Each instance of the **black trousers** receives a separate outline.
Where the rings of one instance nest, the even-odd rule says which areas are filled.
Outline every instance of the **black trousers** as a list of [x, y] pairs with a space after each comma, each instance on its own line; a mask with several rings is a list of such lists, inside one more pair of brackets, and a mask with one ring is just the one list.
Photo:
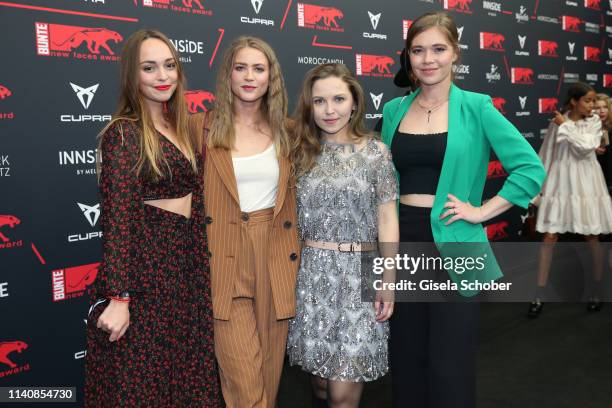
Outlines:
[[[450, 302], [440, 303], [421, 303], [397, 302], [390, 323], [390, 364], [392, 380], [393, 406], [404, 408], [474, 408], [476, 404], [476, 389], [475, 384], [477, 340], [479, 315], [479, 304]], [[413, 207], [400, 204], [400, 242], [433, 242], [429, 218], [430, 208]]]

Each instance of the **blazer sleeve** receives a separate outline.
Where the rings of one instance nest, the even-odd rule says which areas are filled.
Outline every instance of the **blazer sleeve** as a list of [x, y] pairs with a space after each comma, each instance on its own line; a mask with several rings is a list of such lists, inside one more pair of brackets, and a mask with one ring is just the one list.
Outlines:
[[138, 252], [137, 247], [140, 238], [141, 223], [144, 218], [144, 209], [137, 176], [134, 168], [139, 152], [134, 126], [126, 121], [120, 120], [111, 125], [101, 136], [101, 168], [99, 188], [101, 199], [101, 217], [103, 236], [103, 259], [98, 288], [100, 294], [105, 296], [119, 293], [123, 291], [137, 292], [141, 290], [140, 285], [136, 283], [138, 271], [134, 268], [138, 263], [135, 258]]
[[544, 168], [536, 152], [517, 129], [495, 108], [490, 97], [486, 97], [483, 103], [481, 121], [482, 129], [492, 148], [509, 175], [498, 194], [513, 204], [525, 208], [529, 205], [530, 200], [539, 193], [546, 175]]

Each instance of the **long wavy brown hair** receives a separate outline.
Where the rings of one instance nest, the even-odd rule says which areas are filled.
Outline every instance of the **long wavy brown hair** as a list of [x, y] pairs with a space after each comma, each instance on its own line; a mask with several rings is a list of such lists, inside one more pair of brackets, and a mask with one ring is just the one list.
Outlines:
[[[101, 135], [115, 122], [119, 120], [129, 120], [134, 122], [140, 127], [140, 152], [138, 160], [133, 169], [138, 175], [142, 174], [154, 180], [158, 180], [170, 174], [169, 165], [161, 151], [158, 135], [148, 108], [139, 87], [140, 51], [142, 43], [146, 40], [152, 38], [160, 40], [168, 46], [176, 63], [177, 75], [177, 84], [174, 94], [167, 102], [164, 111], [164, 118], [175, 128], [177, 141], [184, 152], [194, 171], [197, 171], [196, 160], [196, 154], [200, 148], [200, 142], [190, 130], [188, 109], [184, 97], [184, 93], [186, 89], [186, 79], [176, 50], [165, 34], [155, 30], [142, 29], [136, 32], [128, 38], [121, 54], [120, 77], [120, 95], [117, 108], [110, 123], [102, 130]], [[100, 136], [99, 149], [103, 141]]]
[[291, 145], [286, 127], [287, 121], [288, 100], [282, 71], [275, 53], [269, 44], [256, 37], [242, 36], [235, 39], [224, 53], [223, 59], [218, 71], [216, 91], [216, 98], [212, 117], [208, 139], [209, 146], [219, 148], [230, 149], [234, 147], [235, 141], [233, 100], [234, 96], [231, 89], [231, 76], [236, 55], [241, 49], [252, 48], [260, 51], [266, 56], [269, 66], [269, 82], [268, 89], [261, 104], [262, 114], [271, 130], [278, 155], [285, 157], [289, 156]]
[[305, 174], [313, 167], [315, 160], [321, 149], [321, 133], [314, 119], [312, 99], [313, 99], [312, 90], [314, 83], [318, 80], [333, 77], [337, 77], [347, 84], [356, 107], [348, 124], [348, 134], [356, 140], [371, 136], [364, 124], [363, 120], [365, 109], [364, 91], [352, 72], [343, 64], [330, 63], [317, 66], [308, 71], [304, 79], [297, 106], [294, 114], [292, 160], [294, 176], [298, 177]]

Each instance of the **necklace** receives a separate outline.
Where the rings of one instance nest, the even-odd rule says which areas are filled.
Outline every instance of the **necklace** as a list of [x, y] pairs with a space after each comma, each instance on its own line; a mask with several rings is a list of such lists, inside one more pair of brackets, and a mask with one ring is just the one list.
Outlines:
[[432, 112], [436, 110], [446, 103], [449, 100], [447, 99], [443, 100], [442, 102], [437, 105], [434, 106], [429, 108], [426, 107], [421, 104], [418, 99], [416, 101], [419, 107], [427, 112], [427, 123], [431, 122], [430, 121], [430, 117]]

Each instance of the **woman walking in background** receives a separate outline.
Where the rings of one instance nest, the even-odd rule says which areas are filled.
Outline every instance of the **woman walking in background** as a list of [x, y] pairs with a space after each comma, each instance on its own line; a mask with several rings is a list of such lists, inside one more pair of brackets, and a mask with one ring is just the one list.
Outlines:
[[591, 248], [593, 259], [594, 290], [587, 307], [591, 312], [601, 309], [601, 288], [603, 273], [602, 251], [598, 236], [612, 232], [612, 206], [601, 168], [596, 159], [596, 150], [601, 147], [603, 136], [601, 117], [593, 114], [596, 96], [592, 87], [583, 83], [575, 83], [568, 88], [564, 114], [557, 112], [549, 127], [540, 150], [540, 156], [545, 166], [548, 176], [540, 197], [536, 227], [537, 231], [544, 233], [544, 244], [541, 249], [536, 298], [529, 306], [528, 315], [535, 318], [543, 311], [542, 296], [549, 277], [553, 249], [559, 234], [568, 232], [583, 235]]
[[121, 59], [121, 94], [118, 108], [111, 123], [101, 132], [99, 150], [102, 159], [99, 168], [103, 238], [103, 259], [99, 275], [91, 290], [92, 302], [88, 324], [85, 389], [85, 407], [215, 407], [219, 404], [218, 381], [213, 352], [213, 331], [206, 232], [204, 226], [203, 168], [200, 138], [188, 125], [187, 107], [183, 97], [185, 79], [176, 51], [164, 34], [153, 30], [139, 30], [127, 40]]

